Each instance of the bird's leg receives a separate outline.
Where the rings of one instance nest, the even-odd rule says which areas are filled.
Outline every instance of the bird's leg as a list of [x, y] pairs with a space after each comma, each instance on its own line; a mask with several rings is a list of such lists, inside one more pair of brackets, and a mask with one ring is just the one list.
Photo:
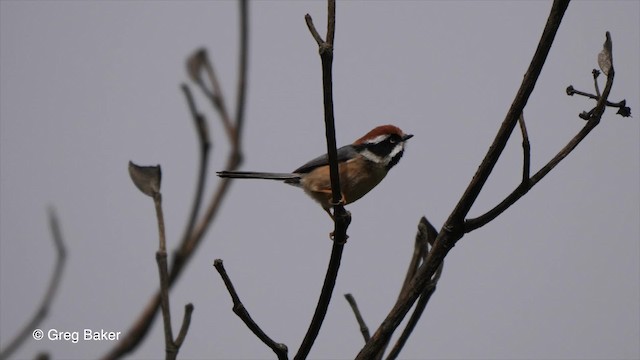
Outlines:
[[[346, 199], [343, 192], [342, 194], [341, 192], [341, 198], [338, 203], [334, 203], [333, 201], [329, 201], [332, 206], [340, 205], [343, 206], [346, 204]], [[334, 222], [335, 222], [335, 215], [330, 212], [329, 208], [325, 208], [327, 209], [324, 209], [329, 215]], [[335, 235], [333, 231], [329, 234], [331, 240], [335, 240]], [[346, 240], [345, 238], [345, 242], [346, 244]], [[348, 240], [348, 235], [347, 238]]]

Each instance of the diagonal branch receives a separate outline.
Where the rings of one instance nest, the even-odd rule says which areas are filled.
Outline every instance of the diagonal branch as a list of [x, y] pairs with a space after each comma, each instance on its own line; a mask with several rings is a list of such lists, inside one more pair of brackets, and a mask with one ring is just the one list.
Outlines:
[[353, 311], [359, 326], [364, 339], [365, 343], [370, 339], [370, 335], [369, 330], [359, 309], [355, 299], [352, 294], [349, 293], [344, 295], [352, 310]]
[[48, 213], [49, 217], [49, 224], [56, 252], [56, 261], [52, 275], [49, 284], [37, 310], [35, 312], [32, 317], [0, 353], [0, 359], [8, 359], [22, 344], [32, 333], [47, 316], [52, 303], [59, 288], [62, 279], [62, 275], [66, 261], [66, 249], [59, 222], [54, 209], [50, 208]]
[[443, 269], [443, 263], [441, 263], [429, 285], [424, 290], [420, 297], [412, 314], [409, 319], [405, 328], [387, 357], [388, 360], [396, 359], [403, 348], [418, 322], [428, 303], [435, 290]]
[[281, 343], [277, 343], [268, 336], [251, 317], [249, 313], [240, 299], [227, 273], [222, 260], [217, 258], [214, 262], [214, 266], [222, 278], [233, 301], [233, 311], [247, 326], [263, 343], [273, 350], [280, 360], [284, 360], [288, 359], [287, 353], [288, 349], [286, 345]]
[[465, 231], [469, 232], [487, 224], [509, 208], [512, 205], [523, 196], [574, 150], [577, 146], [599, 123], [607, 105], [607, 99], [610, 93], [613, 83], [615, 72], [611, 67], [602, 95], [598, 100], [597, 104], [591, 112], [589, 120], [581, 130], [546, 164], [537, 172], [532, 177], [525, 180], [502, 201], [496, 206], [479, 217], [465, 220]]
[[380, 352], [408, 312], [430, 282], [445, 257], [455, 244], [465, 234], [464, 219], [487, 180], [504, 148], [535, 86], [565, 12], [569, 4], [569, 0], [556, 0], [553, 4], [539, 43], [531, 62], [513, 102], [492, 144], [463, 195], [443, 226], [425, 262], [421, 265], [407, 290], [400, 300], [396, 303], [370, 340], [361, 350], [355, 359], [361, 360], [370, 359]]

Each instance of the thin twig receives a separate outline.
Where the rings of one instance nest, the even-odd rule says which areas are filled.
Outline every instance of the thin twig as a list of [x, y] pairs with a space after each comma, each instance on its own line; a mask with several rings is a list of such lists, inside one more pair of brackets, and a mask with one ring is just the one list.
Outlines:
[[409, 285], [427, 252], [429, 241], [434, 241], [437, 235], [437, 231], [433, 225], [429, 222], [427, 218], [423, 216], [420, 220], [418, 226], [418, 230], [415, 237], [414, 249], [404, 281], [398, 298], [402, 298], [403, 293], [405, 292]]
[[188, 303], [185, 307], [184, 315], [181, 327], [177, 337], [174, 342], [177, 347], [181, 347], [188, 332], [191, 320], [191, 317], [194, 310], [194, 307], [192, 303]]
[[592, 74], [594, 82], [594, 87], [596, 95], [599, 99], [601, 96], [600, 90], [599, 87], [598, 82], [597, 80], [601, 72], [596, 69], [595, 68], [592, 72]]
[[198, 178], [193, 202], [190, 213], [189, 219], [182, 238], [184, 242], [191, 237], [200, 210], [203, 197], [204, 186], [207, 177], [208, 161], [211, 145], [206, 118], [197, 109], [191, 90], [186, 84], [182, 84], [181, 88], [185, 96], [186, 101], [194, 122], [198, 136], [198, 140], [200, 145], [200, 152], [199, 150], [200, 160], [198, 170]]
[[305, 21], [309, 30], [310, 31], [312, 36], [316, 41], [319, 47], [320, 46], [324, 43], [324, 41], [318, 32], [313, 23], [312, 17], [308, 14], [306, 14], [305, 17]]
[[[197, 221], [191, 232], [191, 236], [184, 238], [178, 248], [174, 253], [169, 275], [169, 285], [173, 286], [194, 254], [216, 216], [229, 187], [229, 179], [221, 179], [201, 219]], [[117, 359], [134, 350], [142, 341], [148, 333], [160, 306], [160, 291], [158, 290], [151, 298], [131, 327], [126, 333], [127, 335], [116, 344], [102, 359], [106, 360]], [[236, 109], [235, 132], [226, 131], [232, 148], [227, 158], [226, 170], [235, 170], [242, 161], [240, 143], [244, 112]], [[240, 31], [246, 33], [241, 37], [240, 52], [240, 59], [246, 59], [249, 45], [248, 36], [248, 11], [241, 12]], [[247, 66], [241, 64], [238, 71], [245, 73], [239, 75], [243, 85], [237, 87], [246, 93], [247, 73]], [[216, 108], [224, 124], [228, 120], [225, 120], [225, 114]], [[242, 106], [245, 107], [245, 95], [238, 96], [242, 101]], [[200, 87], [205, 91], [206, 87]]]
[[0, 353], [0, 359], [8, 359], [23, 343], [26, 339], [31, 338], [32, 333], [47, 316], [50, 308], [61, 283], [63, 271], [66, 263], [66, 249], [59, 222], [54, 209], [49, 207], [48, 213], [50, 229], [56, 253], [56, 261], [49, 284], [39, 306], [30, 319], [6, 346]]
[[191, 314], [193, 310], [193, 305], [187, 305], [189, 314], [185, 313], [180, 332], [180, 342], [174, 341], [171, 322], [169, 291], [170, 285], [167, 258], [164, 219], [162, 207], [162, 196], [160, 192], [156, 192], [153, 197], [155, 206], [159, 231], [159, 248], [156, 254], [156, 260], [158, 268], [160, 281], [160, 301], [163, 319], [165, 339], [165, 355], [167, 360], [173, 360], [177, 357], [180, 347], [186, 336], [190, 322]]
[[167, 360], [176, 358], [178, 349], [175, 346], [173, 339], [170, 310], [169, 295], [169, 287], [167, 263], [167, 256], [166, 251], [159, 250], [156, 254], [156, 261], [157, 263], [160, 281], [161, 305], [164, 329], [165, 348], [166, 358]]
[[263, 343], [273, 350], [280, 360], [288, 359], [288, 354], [287, 356], [288, 349], [286, 345], [281, 343], [277, 343], [268, 336], [251, 317], [249, 313], [240, 299], [227, 273], [222, 260], [217, 258], [214, 262], [214, 266], [220, 275], [232, 299], [233, 305], [233, 311], [247, 326]]
[[527, 130], [523, 114], [522, 112], [518, 120], [520, 127], [522, 136], [523, 158], [523, 166], [522, 181], [523, 183], [528, 182], [530, 175], [530, 144]]
[[365, 343], [370, 339], [370, 335], [369, 330], [359, 309], [355, 299], [352, 294], [348, 293], [344, 295], [351, 308], [354, 313], [364, 339]]
[[234, 155], [238, 164], [242, 162], [241, 143], [241, 139], [240, 135], [244, 126], [246, 95], [246, 86], [248, 74], [248, 60], [249, 54], [248, 39], [249, 35], [248, 8], [248, 0], [239, 0], [239, 21], [240, 25], [239, 48], [239, 64], [236, 94], [235, 125], [235, 151]]
[[[597, 95], [577, 90], [571, 85], [567, 87], [566, 91], [567, 95], [571, 96], [576, 95], [584, 96], [591, 99], [598, 100], [601, 98]], [[617, 102], [612, 102], [608, 100], [606, 102], [606, 106], [611, 107], [618, 108], [622, 108], [626, 106], [626, 100], [622, 99], [624, 100]]]
[[569, 2], [568, 0], [557, 0], [553, 3], [548, 20], [530, 65], [524, 77], [520, 88], [493, 142], [475, 174], [458, 203], [446, 221], [436, 240], [433, 248], [425, 261], [418, 271], [402, 299], [396, 303], [382, 323], [356, 357], [358, 360], [370, 359], [380, 352], [394, 331], [430, 282], [445, 257], [455, 244], [465, 234], [464, 219], [477, 198], [505, 147], [508, 140], [527, 101], [535, 86]]
[[[429, 249], [433, 244], [438, 234], [438, 232], [432, 224], [423, 216], [419, 222], [415, 240], [414, 251], [407, 274], [397, 300], [395, 301], [401, 301], [406, 293], [410, 289], [410, 285], [419, 267], [425, 260], [430, 250]], [[404, 343], [411, 333], [415, 325], [409, 322], [402, 334], [404, 341], [402, 337], [394, 347], [398, 353], [402, 346], [397, 344]], [[376, 356], [376, 359], [382, 359], [388, 345], [389, 339], [380, 350]], [[417, 316], [416, 323], [427, 304], [426, 303], [422, 309], [417, 305], [412, 316]], [[420, 299], [424, 299], [422, 294]]]

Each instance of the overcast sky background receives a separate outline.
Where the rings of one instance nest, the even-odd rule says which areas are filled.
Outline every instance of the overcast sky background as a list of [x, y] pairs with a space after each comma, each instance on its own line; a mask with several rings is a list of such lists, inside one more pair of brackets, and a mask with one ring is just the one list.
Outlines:
[[[233, 109], [238, 42], [238, 5], [234, 2], [203, 1], [125, 2], [0, 1], [0, 346], [4, 346], [36, 308], [46, 288], [55, 259], [46, 213], [47, 205], [57, 209], [69, 254], [62, 285], [42, 328], [81, 332], [85, 328], [126, 332], [157, 287], [157, 227], [152, 202], [131, 184], [126, 163], [162, 164], [164, 209], [169, 246], [174, 247], [183, 231], [193, 196], [198, 158], [196, 134], [179, 85], [187, 80], [184, 61], [197, 47], [207, 47]], [[616, 77], [610, 100], [628, 99], [634, 118], [621, 118], [608, 108], [601, 123], [575, 151], [525, 197], [492, 223], [464, 237], [448, 256], [439, 287], [401, 356], [408, 359], [636, 359], [640, 357], [640, 123], [640, 1], [575, 1], [569, 7], [539, 81], [525, 111], [532, 149], [532, 171], [537, 171], [585, 124], [577, 115], [595, 102], [565, 95], [567, 85], [593, 93], [591, 73], [608, 29], [612, 35]], [[394, 304], [411, 254], [417, 222], [423, 214], [439, 229], [472, 177], [504, 117], [533, 54], [550, 9], [550, 1], [338, 2], [334, 68], [334, 95], [338, 144], [350, 143], [376, 125], [392, 123], [413, 134], [402, 160], [373, 192], [348, 208], [354, 214], [333, 301], [310, 358], [339, 359], [354, 357], [364, 342], [343, 293], [353, 293], [372, 332]], [[186, 302], [195, 304], [193, 321], [179, 358], [253, 359], [275, 357], [232, 312], [230, 298], [212, 263], [221, 257], [241, 297], [253, 317], [272, 338], [289, 346], [291, 356], [297, 350], [312, 316], [328, 262], [332, 224], [322, 210], [297, 189], [272, 182], [236, 181], [212, 229], [170, 296], [176, 333]], [[250, 63], [245, 134], [245, 170], [289, 171], [325, 151], [320, 64], [316, 45], [304, 25], [304, 14], [310, 12], [323, 35], [326, 21], [326, 2], [260, 2], [250, 3]], [[476, 217], [500, 201], [520, 181], [522, 153], [517, 131], [470, 215]], [[98, 358], [115, 344], [106, 342], [58, 342], [28, 339], [15, 358], [33, 358], [38, 351], [50, 351], [54, 359]], [[217, 116], [199, 92], [196, 101], [209, 120], [214, 145], [207, 190], [215, 189], [214, 171], [222, 169], [229, 146]], [[156, 321], [148, 339], [130, 358], [143, 359], [164, 357], [162, 321]]]

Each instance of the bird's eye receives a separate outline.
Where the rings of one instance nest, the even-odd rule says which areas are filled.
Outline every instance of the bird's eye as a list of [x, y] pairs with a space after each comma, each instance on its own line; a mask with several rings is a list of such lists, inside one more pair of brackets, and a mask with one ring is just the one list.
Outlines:
[[395, 144], [397, 141], [398, 140], [393, 137], [389, 137], [388, 140], [391, 144]]

